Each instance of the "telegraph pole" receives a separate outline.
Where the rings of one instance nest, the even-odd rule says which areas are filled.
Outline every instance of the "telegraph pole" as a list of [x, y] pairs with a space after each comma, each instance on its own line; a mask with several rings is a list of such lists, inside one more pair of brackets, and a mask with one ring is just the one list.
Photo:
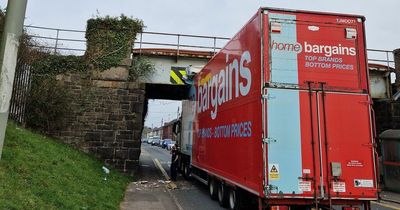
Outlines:
[[27, 0], [8, 0], [5, 20], [5, 24], [3, 32], [1, 41], [0, 56], [0, 98], [0, 160], [1, 158], [8, 118], [9, 109], [14, 79], [15, 71], [17, 60], [17, 56], [19, 45], [19, 39], [22, 34], [23, 26], [25, 15], [26, 10]]

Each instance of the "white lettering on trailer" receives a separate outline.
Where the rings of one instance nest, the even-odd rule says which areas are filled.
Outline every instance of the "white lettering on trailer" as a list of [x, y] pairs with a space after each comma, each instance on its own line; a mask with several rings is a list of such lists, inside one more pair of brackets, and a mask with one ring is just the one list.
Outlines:
[[199, 128], [199, 132], [196, 133], [199, 138], [208, 139], [235, 138], [248, 138], [252, 136], [252, 122], [250, 121], [244, 121], [246, 122], [241, 122], [224, 125], [218, 125], [214, 127], [203, 128]]
[[352, 24], [356, 23], [356, 20], [352, 19], [347, 19], [337, 18], [336, 21], [337, 23]]
[[336, 181], [332, 182], [333, 192], [337, 192], [342, 193], [346, 192], [346, 189], [345, 182], [334, 182]]
[[298, 186], [299, 191], [306, 192], [310, 192], [311, 190], [311, 181], [299, 181]]
[[[230, 63], [228, 63], [229, 59], [229, 54], [226, 55], [226, 68], [220, 70], [218, 74], [213, 75], [209, 74], [203, 77], [199, 82], [197, 95], [198, 97], [196, 101], [197, 103], [197, 112], [199, 113], [207, 111], [210, 108], [212, 108], [211, 113], [211, 117], [213, 120], [216, 119], [218, 111], [218, 106], [222, 105], [222, 104], [231, 100], [242, 96], [246, 96], [250, 92], [252, 81], [251, 70], [247, 67], [251, 60], [251, 56], [249, 51], [245, 51], [241, 56], [239, 62], [236, 58]], [[233, 95], [233, 87], [235, 87], [234, 94], [234, 98]]]
[[301, 53], [304, 48], [304, 52], [309, 53], [320, 54], [324, 54], [324, 56], [330, 57], [334, 55], [346, 55], [355, 56], [356, 54], [356, 48], [352, 47], [350, 47], [342, 46], [342, 44], [334, 45], [326, 45], [312, 44], [305, 41], [302, 46], [300, 43], [283, 43], [272, 40], [270, 46], [271, 50], [284, 51], [297, 53]]

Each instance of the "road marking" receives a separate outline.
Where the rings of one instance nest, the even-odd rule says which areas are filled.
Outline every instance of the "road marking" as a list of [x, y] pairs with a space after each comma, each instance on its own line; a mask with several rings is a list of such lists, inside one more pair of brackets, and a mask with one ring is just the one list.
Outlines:
[[400, 208], [387, 204], [386, 204], [379, 202], [371, 201], [372, 203], [377, 205], [392, 209], [396, 210], [400, 210]]
[[[165, 176], [166, 180], [170, 180], [170, 178], [167, 173], [161, 165], [157, 158], [153, 159], [154, 164], [158, 167], [164, 176]], [[184, 210], [180, 204], [179, 204], [178, 200], [175, 195], [171, 193], [170, 189], [169, 189], [166, 187], [168, 193], [171, 197], [173, 200], [175, 204], [178, 208], [180, 210]]]
[[161, 164], [156, 157], [155, 159], [153, 159], [154, 164], [158, 167], [166, 179], [166, 180], [170, 180], [170, 178], [167, 173], [161, 165]]

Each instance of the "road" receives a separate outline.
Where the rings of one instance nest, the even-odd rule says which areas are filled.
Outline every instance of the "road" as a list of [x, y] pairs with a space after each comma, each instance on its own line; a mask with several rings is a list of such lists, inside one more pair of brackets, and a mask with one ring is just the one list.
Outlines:
[[[140, 159], [140, 166], [138, 171], [135, 176], [138, 177], [139, 181], [131, 184], [128, 190], [124, 201], [121, 205], [121, 209], [125, 210], [136, 209], [159, 209], [196, 210], [201, 210], [205, 209], [210, 210], [223, 210], [216, 201], [211, 200], [208, 194], [208, 190], [206, 186], [196, 181], [185, 181], [182, 176], [178, 175], [178, 180], [175, 182], [178, 188], [173, 190], [166, 190], [164, 182], [166, 179], [162, 172], [157, 166], [157, 161], [160, 163], [165, 172], [169, 173], [169, 169], [171, 156], [169, 151], [156, 146], [151, 146], [143, 142], [142, 147], [142, 153]], [[394, 204], [382, 203], [372, 203], [372, 210], [385, 210], [400, 209], [399, 206], [395, 206]]]

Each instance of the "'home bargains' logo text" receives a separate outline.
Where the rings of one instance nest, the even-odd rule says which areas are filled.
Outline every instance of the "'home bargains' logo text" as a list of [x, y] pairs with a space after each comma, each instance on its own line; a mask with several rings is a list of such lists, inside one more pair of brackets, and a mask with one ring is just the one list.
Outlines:
[[333, 45], [324, 45], [310, 44], [306, 42], [302, 45], [298, 42], [294, 43], [286, 43], [278, 42], [274, 40], [272, 40], [270, 44], [270, 48], [273, 50], [282, 51], [293, 52], [297, 54], [302, 52], [304, 48], [304, 52], [308, 53], [312, 53], [323, 54], [328, 57], [330, 57], [333, 55], [346, 55], [355, 56], [356, 54], [356, 49], [353, 47], [347, 47], [343, 46], [340, 44], [332, 46]]

